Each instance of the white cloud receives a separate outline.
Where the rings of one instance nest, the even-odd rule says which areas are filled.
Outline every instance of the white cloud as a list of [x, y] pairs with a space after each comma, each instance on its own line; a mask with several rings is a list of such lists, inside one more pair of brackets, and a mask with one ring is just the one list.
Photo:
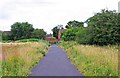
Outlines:
[[1, 25], [0, 30], [10, 30], [10, 25], [11, 25], [15, 22], [26, 22], [26, 21], [32, 24], [33, 24], [34, 28], [42, 28], [49, 33], [53, 27], [59, 24], [67, 25], [66, 24], [67, 22], [73, 20], [84, 21], [91, 16], [96, 12], [98, 12], [102, 9], [107, 8], [111, 10], [117, 10], [117, 8], [118, 0], [2, 0], [0, 3], [0, 23]]

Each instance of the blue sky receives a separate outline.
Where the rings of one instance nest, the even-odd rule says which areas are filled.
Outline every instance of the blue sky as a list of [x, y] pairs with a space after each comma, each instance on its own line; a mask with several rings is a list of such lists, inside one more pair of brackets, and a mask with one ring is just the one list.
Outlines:
[[0, 30], [10, 30], [10, 26], [14, 23], [17, 22], [28, 22], [34, 25], [33, 26], [34, 28], [38, 28], [43, 29], [48, 33], [51, 33], [51, 29], [56, 26], [60, 24], [61, 24], [65, 26], [68, 21], [75, 20], [80, 21], [84, 21], [90, 17], [94, 15], [94, 13], [100, 12], [101, 10], [101, 9], [118, 10], [118, 1], [120, 0], [1, 0], [0, 5]]

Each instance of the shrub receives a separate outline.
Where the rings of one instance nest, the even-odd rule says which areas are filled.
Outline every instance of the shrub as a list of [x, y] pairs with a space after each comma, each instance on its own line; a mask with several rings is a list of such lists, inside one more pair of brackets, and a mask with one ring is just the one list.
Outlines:
[[92, 44], [92, 38], [93, 36], [89, 28], [88, 27], [84, 28], [86, 27], [82, 27], [80, 28], [79, 29], [79, 30], [76, 35], [78, 35], [76, 37], [76, 41], [81, 44]]
[[76, 33], [77, 33], [79, 28], [77, 27], [72, 27], [68, 29], [63, 33], [62, 38], [64, 41], [75, 41], [76, 37]]

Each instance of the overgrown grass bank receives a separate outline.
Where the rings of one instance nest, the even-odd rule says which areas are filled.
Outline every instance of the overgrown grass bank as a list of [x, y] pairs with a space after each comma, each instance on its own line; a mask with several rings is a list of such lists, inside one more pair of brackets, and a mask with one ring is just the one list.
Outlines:
[[88, 76], [118, 76], [118, 46], [106, 46], [102, 47], [98, 46], [82, 45], [80, 45], [74, 42], [63, 42], [59, 44], [60, 46], [66, 50], [68, 56], [72, 62], [78, 69], [83, 75]]
[[2, 49], [4, 56], [5, 54], [5, 58], [2, 62], [2, 76], [27, 76], [31, 73], [30, 72], [34, 66], [38, 63], [40, 59], [42, 59], [45, 54], [46, 54], [48, 49], [48, 45], [46, 41], [46, 43], [44, 42], [28, 42], [24, 43], [2, 43]]

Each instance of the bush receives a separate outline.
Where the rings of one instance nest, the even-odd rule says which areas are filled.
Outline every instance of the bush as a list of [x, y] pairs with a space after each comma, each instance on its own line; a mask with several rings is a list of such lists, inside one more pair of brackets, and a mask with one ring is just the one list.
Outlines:
[[68, 29], [63, 33], [62, 38], [64, 41], [74, 41], [76, 38], [76, 33], [77, 33], [79, 28], [77, 27], [72, 27]]
[[93, 36], [89, 28], [87, 26], [86, 28], [82, 27], [83, 28], [79, 28], [79, 30], [76, 35], [78, 35], [76, 37], [76, 41], [81, 44], [92, 44], [92, 38]]
[[114, 11], [102, 10], [102, 11], [96, 14], [92, 17], [88, 19], [88, 28], [91, 28], [91, 30], [89, 34], [93, 33], [91, 34], [93, 35], [92, 37], [93, 41], [91, 42], [94, 44], [104, 46], [102, 45], [106, 45], [119, 44], [120, 42], [119, 43], [120, 38], [119, 40], [120, 36], [119, 34], [120, 26], [119, 28], [120, 24], [118, 21], [120, 17], [120, 14], [119, 14]]

